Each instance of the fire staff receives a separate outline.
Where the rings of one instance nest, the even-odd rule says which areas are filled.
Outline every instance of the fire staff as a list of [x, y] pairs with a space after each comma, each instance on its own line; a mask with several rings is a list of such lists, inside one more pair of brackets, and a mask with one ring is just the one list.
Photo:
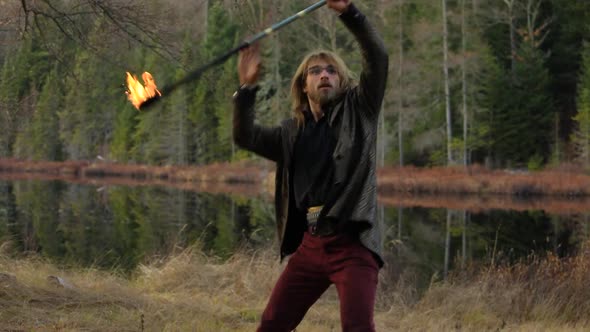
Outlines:
[[258, 331], [291, 331], [296, 328], [308, 310], [332, 283], [336, 286], [340, 302], [342, 331], [375, 331], [373, 316], [379, 268], [383, 265], [381, 250], [381, 226], [376, 217], [376, 143], [378, 119], [385, 88], [388, 69], [388, 57], [381, 38], [365, 16], [348, 0], [327, 0], [327, 6], [338, 13], [342, 23], [354, 35], [361, 49], [363, 65], [358, 81], [354, 81], [344, 61], [335, 53], [325, 50], [314, 51], [305, 56], [291, 80], [291, 96], [294, 115], [276, 127], [263, 127], [254, 123], [254, 110], [261, 61], [258, 44], [240, 50], [238, 69], [240, 87], [234, 95], [233, 134], [237, 145], [276, 162], [275, 206], [281, 259], [290, 255], [289, 261], [274, 288], [262, 316]]

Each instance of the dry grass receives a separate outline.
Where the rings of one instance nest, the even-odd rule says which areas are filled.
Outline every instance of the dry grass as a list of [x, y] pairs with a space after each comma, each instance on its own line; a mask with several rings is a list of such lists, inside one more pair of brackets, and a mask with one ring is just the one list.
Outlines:
[[245, 162], [232, 164], [226, 163], [218, 163], [201, 166], [156, 166], [104, 163], [92, 163], [81, 161], [53, 162], [38, 161], [28, 161], [0, 158], [0, 180], [6, 180], [10, 181], [26, 179], [59, 180], [71, 183], [99, 185], [148, 186], [160, 186], [173, 187], [178, 189], [212, 193], [223, 193], [251, 196], [270, 195], [274, 183], [274, 174], [266, 162]]
[[33, 161], [13, 159], [0, 159], [0, 172], [11, 173], [22, 173], [48, 175], [85, 179], [94, 178], [115, 178], [119, 177], [140, 180], [166, 181], [171, 183], [176, 182], [221, 182], [230, 184], [249, 183], [261, 184], [267, 181], [268, 173], [271, 168], [268, 162], [260, 161], [246, 161], [235, 163], [216, 163], [199, 166], [155, 166], [131, 164], [122, 164], [106, 162], [71, 161], [60, 162], [42, 161]]
[[[468, 168], [458, 167], [421, 168], [410, 167], [398, 168], [387, 167], [378, 170], [378, 182], [379, 202], [386, 206], [418, 206], [430, 208], [449, 208], [477, 212], [490, 209], [541, 210], [555, 214], [588, 213], [590, 204], [590, 177], [582, 168], [570, 165], [532, 173], [520, 171], [491, 170], [475, 165]], [[9, 159], [0, 159], [0, 180], [40, 179], [47, 180], [61, 180], [73, 183], [100, 185], [151, 186], [164, 186], [200, 192], [234, 194], [251, 197], [256, 196], [266, 197], [270, 202], [274, 189], [274, 173], [272, 164], [264, 161], [235, 163], [220, 163], [202, 166], [162, 166], [130, 165], [100, 162], [92, 163], [83, 161], [53, 162], [38, 162]]]
[[573, 258], [561, 259], [551, 255], [546, 260], [534, 257], [518, 264], [469, 269], [453, 276], [446, 282], [435, 285], [429, 289], [415, 306], [401, 320], [398, 327], [402, 330], [446, 330], [495, 331], [499, 330], [514, 331], [587, 331], [590, 327], [590, 302], [587, 297], [590, 293], [590, 287], [587, 281], [590, 276], [590, 251], [586, 251]]
[[[478, 165], [466, 167], [438, 167], [430, 168], [402, 167], [385, 167], [378, 170], [378, 184], [381, 195], [387, 196], [393, 193], [428, 194], [463, 194], [529, 196], [578, 197], [590, 197], [590, 177], [584, 169], [571, 165], [563, 165], [559, 167], [536, 172], [505, 170], [490, 170]], [[272, 192], [274, 183], [274, 168], [270, 162], [260, 161], [247, 161], [236, 163], [217, 163], [200, 166], [155, 166], [101, 162], [74, 161], [58, 162], [30, 161], [11, 159], [0, 159], [0, 173], [35, 174], [67, 177], [68, 180], [83, 179], [110, 179], [115, 182], [117, 178], [129, 179], [129, 181], [154, 181], [158, 184], [163, 183], [175, 184], [180, 183], [193, 183], [253, 184], [268, 192]]]
[[[204, 256], [196, 246], [173, 255], [166, 259], [141, 266], [131, 278], [93, 269], [61, 269], [36, 257], [13, 257], [5, 252], [0, 256], [0, 292], [0, 325], [4, 330], [23, 331], [231, 331], [253, 331], [273, 285], [282, 267], [277, 261], [274, 248], [256, 251], [244, 251], [223, 262]], [[382, 273], [376, 313], [376, 324], [379, 331], [431, 331], [454, 330], [477, 331], [581, 331], [590, 329], [590, 302], [587, 298], [590, 293], [590, 251], [582, 250], [579, 256], [568, 259], [534, 259], [511, 266], [473, 267], [455, 275], [445, 282], [434, 282], [420, 297], [407, 278], [392, 278], [385, 269]], [[337, 297], [332, 287], [309, 312], [298, 331], [340, 331]], [[62, 277], [73, 285], [72, 289], [49, 283], [46, 277], [51, 275]]]
[[477, 164], [469, 167], [449, 167], [421, 168], [409, 167], [399, 168], [387, 167], [379, 170], [379, 188], [382, 193], [392, 192], [422, 194], [438, 194], [442, 193], [461, 194], [505, 194], [519, 196], [526, 196], [545, 195], [571, 197], [590, 195], [590, 176], [581, 168], [569, 165], [563, 165], [559, 168], [548, 169], [543, 171], [531, 172], [519, 170], [490, 170]]

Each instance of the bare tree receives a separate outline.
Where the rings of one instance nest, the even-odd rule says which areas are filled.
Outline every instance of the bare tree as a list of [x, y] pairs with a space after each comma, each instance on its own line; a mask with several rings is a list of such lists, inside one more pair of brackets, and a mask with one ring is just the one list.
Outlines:
[[515, 9], [515, 2], [518, 0], [503, 0], [507, 7], [507, 14], [506, 18], [508, 22], [509, 28], [510, 43], [511, 53], [511, 70], [514, 80], [515, 70], [515, 66], [517, 46], [516, 42], [515, 23], [516, 16]]
[[543, 21], [539, 23], [540, 15], [540, 7], [544, 0], [527, 0], [526, 5], [526, 12], [525, 12], [527, 21], [526, 32], [521, 34], [525, 42], [530, 42], [533, 46], [537, 48], [544, 42], [550, 31], [548, 28], [552, 20], [551, 18]]
[[468, 123], [467, 100], [467, 80], [466, 57], [467, 34], [466, 23], [465, 0], [461, 0], [461, 10], [462, 12], [461, 19], [462, 51], [462, 61], [461, 65], [462, 79], [462, 103], [463, 125], [463, 162], [464, 166], [468, 166], [468, 154], [467, 150], [468, 130]]
[[404, 79], [403, 75], [404, 61], [403, 34], [404, 34], [403, 27], [403, 9], [404, 1], [400, 0], [399, 5], [398, 19], [399, 21], [399, 50], [398, 87], [399, 91], [398, 108], [398, 138], [399, 160], [399, 165], [402, 166], [404, 165], [403, 132], [403, 123], [404, 93]]
[[18, 2], [12, 1], [4, 2], [0, 1], [0, 63], [4, 63], [4, 58], [7, 52], [20, 42], [20, 33], [19, 33], [21, 25], [19, 19], [19, 12], [20, 8]]
[[[48, 27], [55, 27], [64, 37], [91, 49], [97, 49], [96, 45], [88, 40], [88, 32], [91, 28], [91, 23], [101, 18], [104, 22], [105, 34], [109, 34], [115, 38], [119, 38], [151, 50], [163, 57], [172, 60], [178, 60], [181, 47], [178, 41], [182, 39], [172, 37], [181, 29], [183, 33], [188, 29], [193, 31], [194, 36], [203, 33], [201, 26], [205, 26], [208, 0], [199, 0], [195, 2], [180, 1], [168, 3], [164, 1], [148, 6], [144, 1], [134, 0], [40, 0], [20, 0], [18, 14], [19, 30], [22, 35], [34, 30], [44, 37]], [[179, 24], [171, 24], [172, 20], [183, 19]], [[195, 16], [203, 16], [204, 20], [200, 19], [195, 20]]]
[[444, 83], [445, 106], [446, 114], [446, 121], [447, 155], [447, 164], [453, 164], [452, 147], [452, 125], [450, 93], [449, 63], [448, 56], [448, 38], [447, 15], [447, 4], [446, 0], [442, 0], [442, 13], [443, 21], [442, 19], [443, 29], [443, 61]]

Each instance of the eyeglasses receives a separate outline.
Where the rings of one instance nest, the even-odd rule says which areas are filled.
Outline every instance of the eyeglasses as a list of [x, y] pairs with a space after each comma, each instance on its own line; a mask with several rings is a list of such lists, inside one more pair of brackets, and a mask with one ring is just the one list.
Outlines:
[[325, 70], [328, 74], [333, 75], [337, 73], [336, 69], [333, 65], [329, 65], [324, 67], [320, 66], [313, 66], [307, 69], [307, 73], [312, 75], [315, 76], [319, 75]]

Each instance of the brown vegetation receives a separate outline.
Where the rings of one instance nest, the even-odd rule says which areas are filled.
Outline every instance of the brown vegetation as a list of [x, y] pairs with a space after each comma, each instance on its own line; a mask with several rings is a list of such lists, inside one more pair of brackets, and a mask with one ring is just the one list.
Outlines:
[[269, 188], [274, 185], [274, 175], [265, 162], [219, 163], [200, 166], [156, 166], [108, 163], [102, 162], [91, 163], [86, 161], [44, 162], [23, 161], [12, 159], [0, 159], [0, 179], [13, 180], [32, 178], [36, 178], [44, 180], [61, 180], [73, 183], [101, 185], [115, 185], [138, 186], [147, 185], [154, 186], [169, 186], [184, 190], [191, 190], [215, 193], [229, 193], [249, 195], [258, 195], [272, 192]]
[[443, 193], [460, 194], [483, 194], [525, 196], [543, 196], [581, 197], [590, 195], [590, 177], [580, 168], [570, 166], [533, 172], [522, 170], [490, 170], [479, 165], [475, 165], [467, 167], [453, 167], [419, 168], [414, 167], [394, 168], [388, 167], [380, 169], [378, 174], [379, 180], [379, 188], [381, 193], [396, 192], [418, 194], [439, 194]]
[[[380, 193], [384, 195], [392, 193], [429, 194], [480, 194], [525, 196], [547, 196], [580, 197], [590, 196], [590, 177], [583, 169], [570, 166], [535, 172], [520, 170], [490, 170], [478, 165], [466, 167], [438, 167], [432, 168], [402, 167], [385, 167], [378, 170], [378, 184]], [[264, 184], [271, 187], [274, 177], [272, 164], [265, 162], [217, 163], [199, 166], [156, 166], [80, 161], [50, 162], [40, 162], [11, 159], [0, 159], [0, 172], [38, 174], [87, 178], [122, 177], [140, 180], [162, 180], [172, 182], [218, 182], [232, 184], [241, 183]]]
[[[197, 247], [178, 252], [170, 257], [141, 266], [131, 279], [92, 269], [62, 269], [37, 257], [11, 257], [6, 242], [0, 252], [0, 321], [3, 328], [10, 330], [103, 331], [161, 331], [165, 330], [218, 331], [250, 331], [254, 330], [271, 289], [281, 270], [274, 248], [252, 251], [242, 250], [225, 262], [208, 257]], [[491, 330], [525, 331], [580, 331], [590, 329], [590, 303], [587, 299], [590, 289], [587, 281], [590, 276], [590, 251], [585, 249], [576, 257], [561, 260], [551, 255], [548, 259], [532, 258], [528, 261], [509, 266], [487, 266], [458, 271], [446, 281], [433, 282], [424, 292], [417, 291], [410, 281], [412, 276], [393, 277], [382, 270], [375, 318], [378, 331], [430, 331], [453, 330], [476, 331]], [[332, 287], [308, 313], [300, 327], [301, 331], [340, 331], [337, 295]], [[47, 276], [61, 276], [70, 286], [49, 282]]]
[[269, 167], [264, 167], [264, 163], [249, 162], [233, 163], [216, 163], [200, 166], [155, 166], [101, 162], [77, 161], [54, 162], [50, 161], [29, 161], [13, 159], [0, 159], [0, 172], [38, 174], [68, 176], [82, 178], [123, 177], [141, 180], [166, 180], [172, 182], [182, 181], [189, 182], [212, 182], [239, 183], [263, 183], [266, 179]]
[[[590, 177], [582, 169], [570, 166], [536, 172], [499, 170], [493, 171], [477, 165], [469, 167], [425, 168], [406, 167], [402, 168], [386, 167], [378, 170], [379, 202], [386, 206], [416, 206], [432, 208], [449, 208], [476, 212], [489, 209], [542, 210], [557, 214], [566, 214], [587, 212], [590, 205]], [[54, 162], [35, 162], [10, 159], [0, 159], [0, 179], [14, 180], [33, 177], [41, 179], [100, 185], [122, 185], [133, 186], [146, 185], [169, 186], [185, 190], [253, 196], [272, 196], [274, 184], [274, 170], [271, 163], [265, 161], [234, 163], [218, 163], [201, 166], [153, 166], [80, 161]]]
[[478, 165], [467, 167], [423, 168], [408, 167], [400, 168], [383, 168], [378, 171], [378, 187], [380, 203], [389, 206], [416, 206], [432, 208], [448, 208], [476, 212], [493, 209], [528, 210], [542, 210], [555, 214], [567, 214], [588, 212], [590, 205], [590, 177], [581, 168], [569, 165], [564, 165], [558, 168], [535, 172], [508, 170], [489, 170]]

